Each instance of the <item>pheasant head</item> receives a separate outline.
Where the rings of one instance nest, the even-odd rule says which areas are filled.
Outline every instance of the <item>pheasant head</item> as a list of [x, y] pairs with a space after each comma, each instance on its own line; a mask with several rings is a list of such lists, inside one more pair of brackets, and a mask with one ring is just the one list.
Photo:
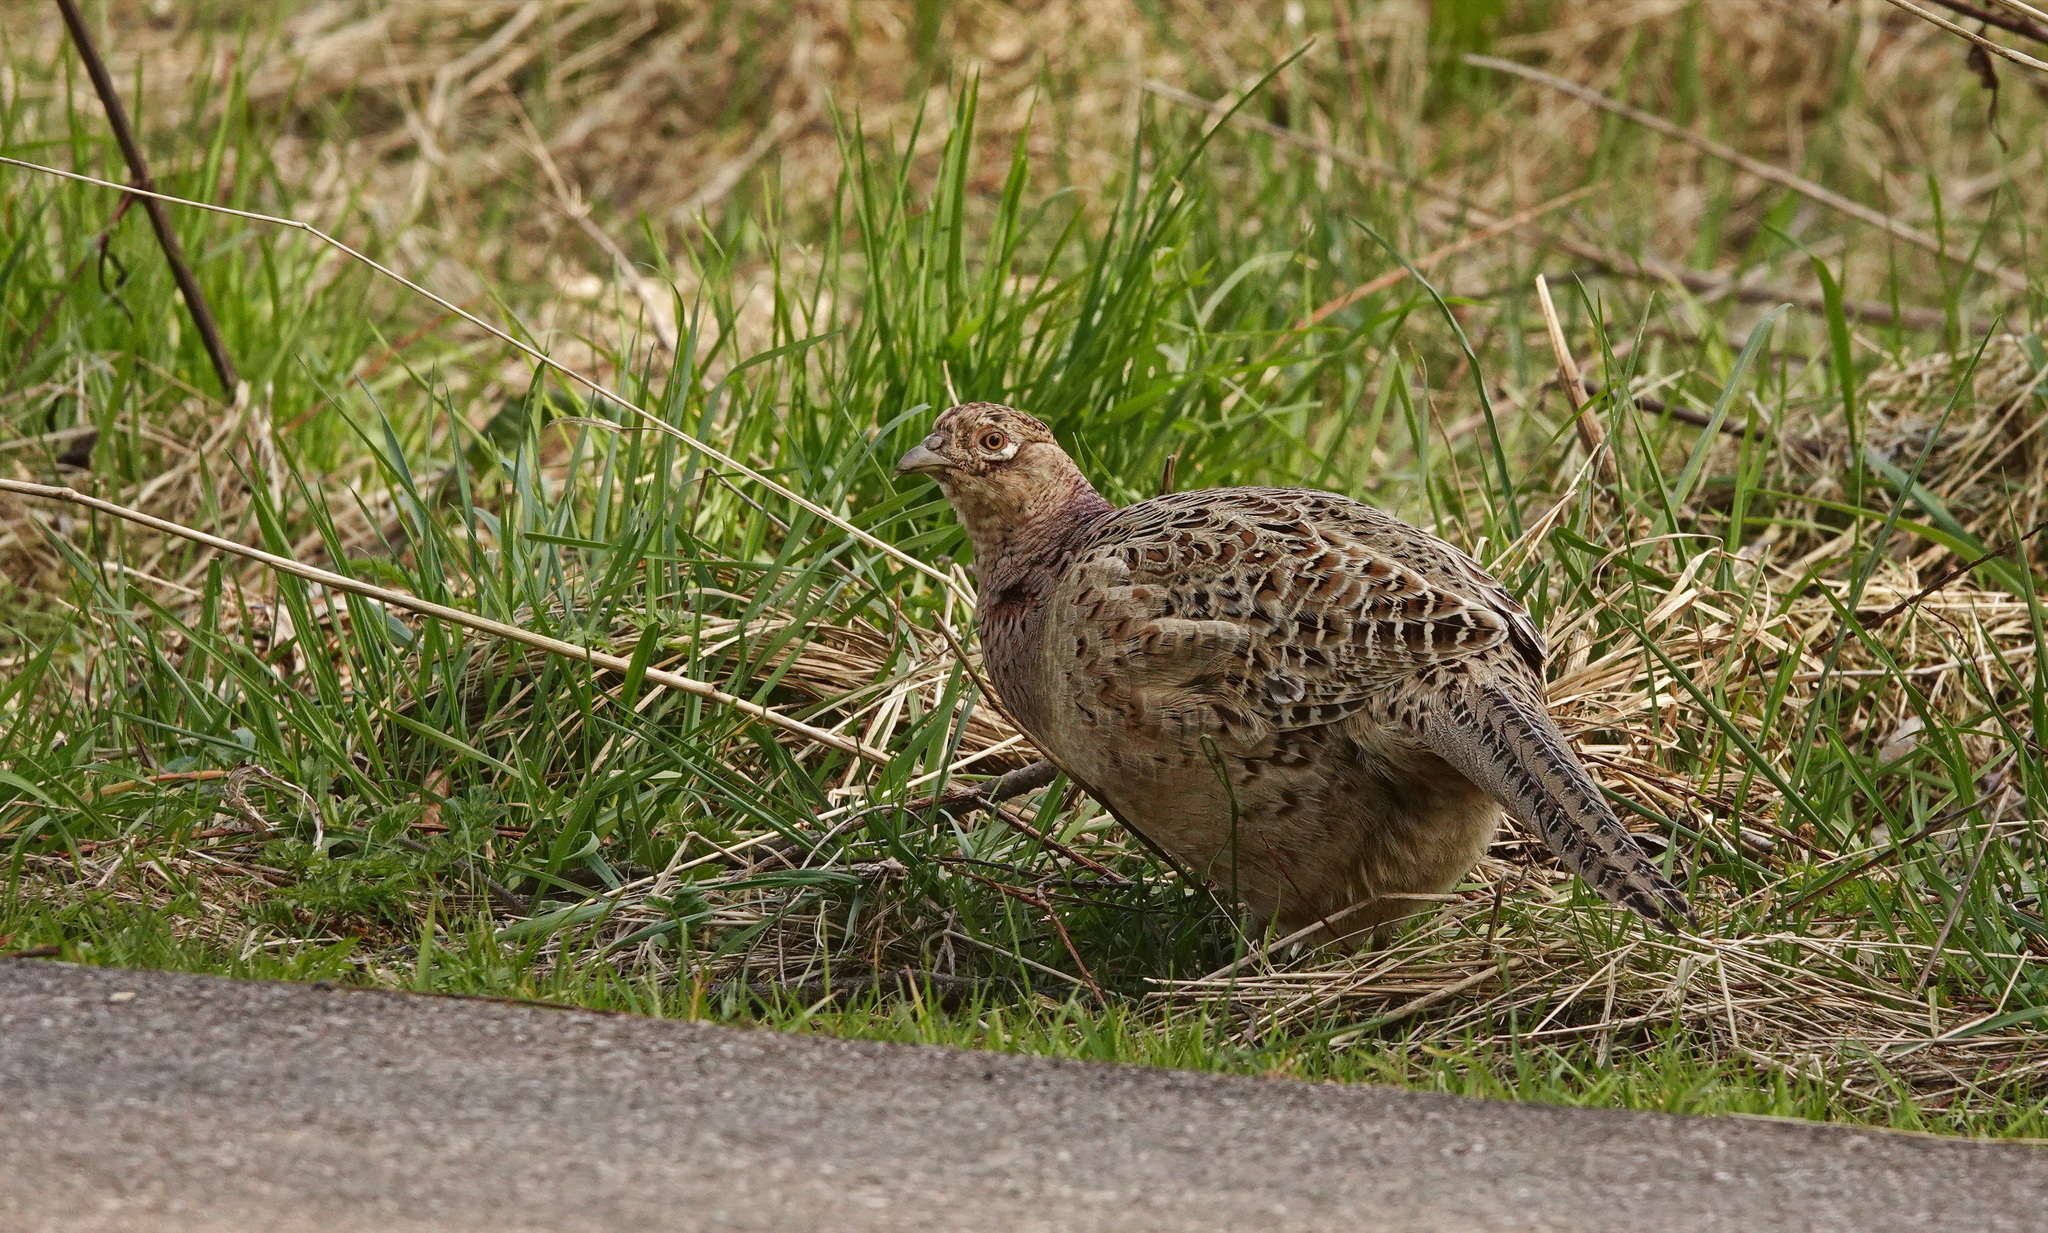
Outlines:
[[985, 585], [990, 571], [1022, 558], [1033, 558], [1064, 539], [1068, 527], [1110, 508], [1057, 443], [1049, 427], [1034, 417], [1004, 405], [977, 402], [958, 405], [940, 415], [928, 437], [901, 457], [896, 472], [930, 474], [937, 480], [971, 539]]

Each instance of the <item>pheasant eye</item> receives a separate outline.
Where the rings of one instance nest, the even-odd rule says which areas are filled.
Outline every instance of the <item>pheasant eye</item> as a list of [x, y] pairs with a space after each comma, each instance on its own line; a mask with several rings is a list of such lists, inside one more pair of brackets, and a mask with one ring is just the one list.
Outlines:
[[980, 448], [992, 453], [1001, 450], [1006, 443], [1006, 438], [1002, 432], [993, 430], [983, 434], [979, 441]]

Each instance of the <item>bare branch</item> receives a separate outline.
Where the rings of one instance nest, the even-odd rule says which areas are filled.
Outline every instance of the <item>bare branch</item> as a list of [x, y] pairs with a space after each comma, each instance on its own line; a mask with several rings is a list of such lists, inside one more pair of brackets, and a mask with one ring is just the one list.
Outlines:
[[238, 377], [213, 318], [155, 190], [155, 184], [143, 152], [134, 135], [119, 96], [75, 0], [55, 0], [101, 102], [136, 187], [146, 191], [140, 195], [158, 241], [228, 401], [237, 399]]

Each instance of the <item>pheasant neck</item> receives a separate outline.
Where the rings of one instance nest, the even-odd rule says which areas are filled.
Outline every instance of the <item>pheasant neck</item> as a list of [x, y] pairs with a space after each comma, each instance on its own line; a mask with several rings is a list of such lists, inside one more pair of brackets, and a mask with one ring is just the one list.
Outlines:
[[955, 502], [974, 547], [980, 588], [986, 596], [1006, 592], [1028, 579], [1057, 577], [1051, 565], [1066, 554], [1091, 525], [1114, 508], [1075, 468], [1058, 483], [1029, 494], [1013, 494], [1020, 499]]

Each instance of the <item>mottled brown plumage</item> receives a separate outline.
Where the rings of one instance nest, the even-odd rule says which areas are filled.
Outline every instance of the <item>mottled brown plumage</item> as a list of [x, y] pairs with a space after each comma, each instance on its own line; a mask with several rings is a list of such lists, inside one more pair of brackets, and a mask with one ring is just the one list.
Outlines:
[[1116, 509], [1096, 492], [1040, 421], [1008, 407], [973, 402], [949, 410], [897, 469], [935, 476], [973, 539], [981, 590], [978, 616], [987, 664], [1004, 704], [1050, 759], [1156, 846], [1242, 899], [1257, 916], [1289, 931], [1333, 918], [1336, 935], [1353, 934], [1427, 907], [1412, 897], [1449, 891], [1486, 850], [1504, 806], [1537, 829], [1562, 860], [1608, 897], [1667, 927], [1690, 917], [1684, 900], [1629, 837], [1548, 715], [1543, 690], [1544, 640], [1526, 611], [1478, 565], [1443, 541], [1382, 512], [1334, 493], [1245, 487], [1178, 493]]

